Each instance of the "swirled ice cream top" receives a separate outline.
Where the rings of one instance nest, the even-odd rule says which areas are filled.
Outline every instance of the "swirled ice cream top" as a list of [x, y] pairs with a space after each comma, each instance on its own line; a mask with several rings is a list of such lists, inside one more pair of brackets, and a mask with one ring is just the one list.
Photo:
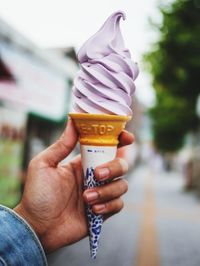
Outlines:
[[130, 107], [132, 102], [132, 97], [135, 90], [135, 86], [134, 81], [138, 74], [138, 65], [132, 61], [129, 50], [125, 48], [124, 41], [121, 32], [119, 23], [121, 18], [125, 19], [125, 13], [119, 11], [112, 14], [106, 21], [99, 31], [85, 42], [78, 52], [78, 58], [81, 68], [74, 82], [73, 92], [74, 98], [74, 111], [80, 113], [104, 114], [125, 115], [132, 115], [132, 111]]

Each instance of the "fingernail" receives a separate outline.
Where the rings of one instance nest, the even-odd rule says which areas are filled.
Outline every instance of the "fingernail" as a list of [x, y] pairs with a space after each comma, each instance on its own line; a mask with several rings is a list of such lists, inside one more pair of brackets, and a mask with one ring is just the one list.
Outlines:
[[107, 168], [101, 168], [100, 170], [99, 168], [98, 174], [99, 178], [97, 179], [101, 180], [104, 180], [108, 178], [110, 173], [109, 169]]
[[100, 205], [95, 205], [94, 210], [95, 208], [95, 212], [101, 213], [102, 212], [105, 210], [105, 204], [98, 204]]
[[92, 192], [88, 191], [86, 192], [85, 192], [87, 200], [90, 202], [95, 200], [98, 199], [99, 195], [97, 192], [93, 191]]

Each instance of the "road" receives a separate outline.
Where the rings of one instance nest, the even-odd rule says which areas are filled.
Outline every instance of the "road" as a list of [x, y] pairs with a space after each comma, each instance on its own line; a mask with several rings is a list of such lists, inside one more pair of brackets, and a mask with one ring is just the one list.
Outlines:
[[200, 266], [200, 202], [192, 193], [184, 192], [183, 185], [184, 180], [181, 175], [174, 172], [169, 173], [163, 172], [155, 172], [149, 167], [143, 165], [134, 170], [128, 177], [129, 183], [129, 190], [124, 199], [125, 203], [125, 207], [123, 211], [105, 223], [103, 227], [97, 259], [94, 261], [90, 259], [88, 239], [87, 238], [74, 245], [66, 247], [48, 256], [48, 262], [50, 266], [88, 266], [92, 265], [99, 266], [179, 266]]

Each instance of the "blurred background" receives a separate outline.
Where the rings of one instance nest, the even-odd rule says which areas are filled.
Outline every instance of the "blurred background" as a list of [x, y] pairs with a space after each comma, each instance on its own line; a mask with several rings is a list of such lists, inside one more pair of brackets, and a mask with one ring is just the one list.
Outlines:
[[48, 0], [20, 0], [16, 1], [0, 0], [0, 199], [0, 203], [12, 208], [19, 202], [23, 190], [28, 164], [32, 157], [55, 141], [64, 129], [67, 119], [67, 114], [71, 109], [71, 90], [74, 78], [79, 68], [75, 53], [83, 42], [98, 30], [107, 17], [115, 11], [120, 9], [126, 12], [127, 19], [120, 24], [126, 45], [130, 49], [133, 59], [140, 65], [140, 74], [136, 82], [137, 89], [133, 102], [133, 119], [126, 128], [135, 134], [137, 142], [122, 151], [130, 164], [130, 171], [126, 177], [129, 182], [129, 191], [124, 199], [125, 207], [123, 211], [104, 225], [98, 256], [95, 262], [90, 260], [89, 253], [88, 238], [76, 244], [62, 249], [48, 256], [49, 265], [58, 266], [62, 265], [79, 266], [88, 265], [115, 266], [200, 266], [200, 260], [200, 91], [200, 0], [152, 0], [128, 1], [103, 0], [97, 2], [90, 0], [80, 1]]

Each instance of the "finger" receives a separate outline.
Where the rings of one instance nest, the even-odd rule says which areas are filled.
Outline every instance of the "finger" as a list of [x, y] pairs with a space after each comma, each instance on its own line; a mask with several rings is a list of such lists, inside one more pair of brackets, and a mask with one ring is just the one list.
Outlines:
[[123, 146], [132, 144], [134, 142], [135, 138], [133, 134], [125, 130], [123, 130], [119, 137], [119, 143], [118, 147], [122, 147]]
[[107, 214], [112, 215], [117, 213], [121, 211], [124, 205], [123, 200], [120, 198], [116, 198], [118, 199], [115, 199], [106, 203], [102, 204], [93, 205], [92, 208], [93, 212], [97, 214], [103, 214], [101, 215]]
[[76, 144], [78, 139], [78, 136], [72, 121], [73, 120], [69, 119], [65, 130], [64, 132], [58, 140], [53, 144], [37, 156], [37, 159], [41, 160], [44, 163], [48, 164], [48, 166], [52, 166], [53, 167], [55, 166], [61, 161], [72, 151]]
[[119, 177], [125, 174], [128, 170], [128, 163], [122, 158], [115, 158], [115, 159], [109, 162], [95, 168], [94, 175], [95, 173], [95, 178], [99, 181], [111, 180], [114, 178]]
[[112, 182], [102, 186], [97, 187], [90, 189], [85, 190], [83, 194], [84, 200], [85, 200], [87, 204], [92, 205], [102, 203], [104, 203], [120, 197], [128, 191], [128, 182], [124, 179], [119, 179]]

